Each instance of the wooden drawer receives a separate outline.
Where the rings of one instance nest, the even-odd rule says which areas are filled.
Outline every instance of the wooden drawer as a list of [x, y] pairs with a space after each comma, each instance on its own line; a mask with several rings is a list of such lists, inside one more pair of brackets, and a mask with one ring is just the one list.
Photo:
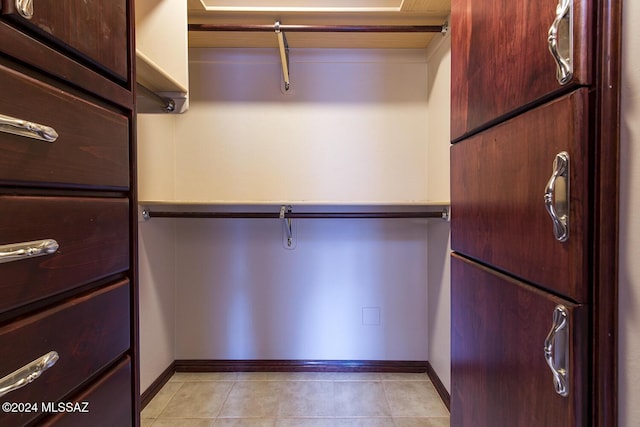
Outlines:
[[132, 425], [134, 419], [132, 402], [133, 396], [132, 374], [131, 359], [127, 357], [108, 372], [84, 390], [67, 401], [73, 403], [87, 403], [86, 412], [62, 412], [40, 421], [39, 425], [43, 426], [70, 427], [83, 427], [87, 426], [98, 427], [126, 427]]
[[[128, 73], [129, 43], [128, 18], [127, 13], [128, 5], [126, 0], [44, 0], [30, 1], [2, 0], [2, 11], [5, 16], [17, 23], [27, 31], [37, 37], [42, 38], [83, 59], [98, 66], [105, 71], [122, 81], [126, 82]], [[32, 3], [32, 15], [30, 19], [25, 19], [15, 3]]]
[[[451, 149], [451, 237], [453, 250], [577, 301], [588, 302], [588, 267], [583, 249], [588, 237], [587, 223], [589, 206], [587, 133], [589, 126], [580, 120], [587, 115], [588, 89], [582, 89], [453, 145]], [[569, 154], [569, 227], [568, 240], [563, 242], [556, 239], [551, 218], [545, 206], [546, 188], [552, 175], [554, 158], [563, 151]], [[554, 207], [561, 195], [566, 194], [557, 181]], [[560, 205], [555, 210], [560, 214]]]
[[[52, 351], [57, 352], [59, 358], [55, 364], [43, 372], [32, 382], [3, 396], [3, 402], [56, 402], [68, 395], [92, 377], [122, 356], [130, 348], [130, 288], [127, 280], [114, 284], [29, 317], [23, 318], [0, 328], [0, 348], [2, 348], [2, 358], [0, 364], [0, 376], [7, 375]], [[0, 425], [7, 426], [22, 425], [40, 414], [36, 411], [23, 413], [0, 412]]]
[[[588, 31], [591, 27], [594, 1], [573, 1], [573, 48], [573, 78], [566, 84], [560, 84], [556, 76], [557, 65], [550, 53], [547, 40], [549, 31], [556, 18], [558, 0], [517, 1], [509, 0], [458, 0], [452, 2], [451, 25], [452, 31], [451, 68], [452, 72], [451, 127], [451, 139], [455, 140], [493, 123], [551, 95], [581, 85], [587, 85], [592, 82], [591, 67], [592, 38]], [[570, 45], [562, 37], [565, 26], [559, 29], [559, 47]]]
[[[588, 326], [586, 308], [561, 299], [457, 256], [453, 254], [451, 265], [452, 278], [451, 337], [452, 345], [451, 427], [498, 427], [531, 426], [559, 427], [587, 425], [587, 376], [589, 365], [587, 349]], [[565, 396], [557, 393], [553, 374], [546, 361], [545, 349], [550, 344], [556, 369], [567, 369]], [[554, 336], [548, 337], [554, 323], [555, 310], [560, 305], [567, 318], [564, 327], [559, 328]]]
[[[15, 185], [119, 189], [129, 189], [129, 122], [127, 117], [101, 107], [77, 96], [41, 82], [0, 65], [0, 115], [35, 123], [53, 128], [59, 136], [53, 143], [5, 132], [0, 133], [0, 184]], [[0, 126], [6, 128], [15, 129], [15, 126]]]
[[106, 199], [96, 198], [0, 196], [0, 245], [51, 239], [57, 241], [59, 247], [55, 253], [0, 264], [0, 312], [71, 289], [129, 268], [129, 199]]

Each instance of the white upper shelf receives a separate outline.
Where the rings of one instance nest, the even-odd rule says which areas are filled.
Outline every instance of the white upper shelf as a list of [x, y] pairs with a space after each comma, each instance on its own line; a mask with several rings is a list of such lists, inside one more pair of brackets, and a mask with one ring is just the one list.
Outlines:
[[[150, 91], [156, 93], [159, 97], [172, 99], [176, 103], [174, 112], [178, 113], [186, 111], [188, 107], [188, 60], [187, 7], [183, 1], [136, 0], [136, 81]], [[155, 109], [154, 101], [149, 103], [139, 90], [138, 103], [138, 112], [161, 112], [161, 108]]]
[[137, 48], [136, 53], [137, 82], [155, 92], [178, 92], [186, 94], [188, 90], [184, 83], [179, 81], [173, 76], [141, 51]]

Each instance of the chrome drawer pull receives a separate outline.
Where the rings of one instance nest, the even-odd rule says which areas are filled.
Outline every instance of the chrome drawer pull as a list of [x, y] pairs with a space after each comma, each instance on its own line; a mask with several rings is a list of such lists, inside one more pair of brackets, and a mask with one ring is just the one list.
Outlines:
[[23, 120], [0, 114], [0, 131], [17, 135], [36, 139], [52, 143], [59, 137], [58, 133], [51, 127]]
[[0, 379], [0, 398], [8, 393], [23, 387], [40, 377], [42, 373], [54, 365], [58, 361], [59, 357], [58, 352], [52, 351], [31, 362], [25, 366]]
[[569, 156], [568, 152], [561, 152], [556, 155], [553, 165], [553, 173], [546, 187], [544, 197], [545, 207], [553, 223], [553, 230], [556, 241], [565, 242], [569, 239]]
[[12, 262], [33, 257], [53, 254], [58, 250], [59, 246], [58, 241], [51, 239], [45, 239], [43, 240], [26, 242], [3, 245], [0, 245], [0, 263]]
[[556, 16], [548, 32], [548, 47], [556, 63], [557, 68], [556, 73], [556, 78], [561, 85], [567, 84], [573, 77], [573, 0], [558, 0], [556, 11]]
[[21, 16], [27, 19], [31, 19], [33, 15], [33, 0], [15, 0], [15, 6]]
[[569, 366], [569, 322], [567, 309], [561, 305], [557, 305], [554, 310], [553, 315], [553, 323], [550, 331], [545, 340], [544, 347], [544, 355], [547, 363], [552, 372], [554, 385], [556, 393], [564, 397], [568, 396], [569, 392], [568, 384]]

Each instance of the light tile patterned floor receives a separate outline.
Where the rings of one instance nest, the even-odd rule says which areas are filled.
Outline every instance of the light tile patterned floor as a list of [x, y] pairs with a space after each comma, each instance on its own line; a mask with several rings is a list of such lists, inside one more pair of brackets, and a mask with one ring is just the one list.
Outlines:
[[449, 427], [449, 413], [426, 374], [360, 373], [176, 373], [141, 413], [143, 427], [366, 427]]

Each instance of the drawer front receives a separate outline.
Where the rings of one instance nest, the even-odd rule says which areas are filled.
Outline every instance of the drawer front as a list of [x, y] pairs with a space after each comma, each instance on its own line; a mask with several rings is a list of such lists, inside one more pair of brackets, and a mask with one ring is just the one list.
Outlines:
[[[94, 292], [74, 299], [53, 308], [29, 317], [24, 318], [0, 328], [0, 348], [2, 348], [2, 358], [0, 364], [0, 375], [5, 376], [26, 365], [44, 355], [54, 351], [58, 354], [57, 362], [41, 373], [39, 377], [29, 384], [10, 392], [2, 397], [3, 402], [55, 402], [60, 400], [100, 371], [122, 356], [130, 348], [130, 291], [129, 282], [125, 280]], [[38, 416], [38, 412], [23, 411], [22, 413], [0, 412], [0, 425], [7, 426], [21, 425]]]
[[[0, 184], [16, 185], [119, 189], [129, 189], [129, 121], [126, 117], [93, 104], [82, 98], [43, 83], [0, 65], [0, 113], [5, 124], [0, 125], [0, 175]], [[21, 129], [28, 124], [13, 124], [12, 119], [29, 122], [53, 129], [58, 136], [54, 143], [12, 133]], [[51, 130], [46, 130], [45, 135], [53, 135]]]
[[86, 402], [86, 412], [82, 411], [74, 412], [62, 412], [40, 421], [39, 425], [43, 426], [70, 427], [84, 427], [88, 426], [97, 427], [125, 427], [133, 425], [134, 416], [132, 407], [133, 393], [131, 359], [127, 357], [81, 393], [72, 397], [68, 402], [80, 404], [80, 408], [84, 408]]
[[[587, 85], [592, 82], [591, 69], [592, 35], [587, 32], [591, 25], [594, 2], [590, 0], [572, 0], [572, 26], [568, 25], [570, 13], [563, 15], [564, 9], [558, 10], [559, 0], [516, 1], [510, 0], [456, 0], [451, 3], [452, 48], [451, 53], [452, 87], [451, 110], [451, 139], [455, 140], [517, 111], [552, 94], [581, 85]], [[573, 67], [573, 77], [566, 83], [560, 83], [557, 74], [558, 67], [549, 49], [548, 34], [554, 23], [559, 23], [557, 34], [559, 52], [564, 59], [572, 49], [572, 58], [568, 61]], [[571, 28], [573, 37], [573, 45], [568, 40]], [[559, 14], [567, 18], [556, 21]]]
[[[20, 0], [2, 0], [2, 11], [4, 15], [18, 23], [27, 31], [85, 59], [122, 81], [127, 81], [128, 59], [129, 55], [128, 44], [129, 30], [128, 32], [127, 0], [38, 0], [34, 1]], [[23, 15], [30, 13], [18, 5], [31, 3], [31, 17], [27, 20]]]
[[[452, 336], [451, 363], [452, 376], [451, 393], [451, 427], [497, 427], [530, 426], [558, 427], [587, 425], [587, 376], [589, 365], [587, 349], [588, 326], [586, 308], [561, 299], [457, 256], [453, 254], [451, 262], [452, 283], [451, 330]], [[550, 350], [555, 370], [566, 371], [559, 384], [563, 385], [562, 394], [557, 392], [553, 374], [545, 356], [545, 348]], [[558, 305], [567, 317], [563, 326], [561, 322], [553, 324]]]
[[[587, 115], [588, 91], [583, 89], [526, 113], [482, 133], [455, 144], [451, 148], [452, 249], [465, 255], [578, 301], [585, 302], [588, 298], [586, 253], [582, 249], [586, 243], [588, 231], [586, 227], [589, 208], [587, 131], [589, 126], [580, 120]], [[545, 203], [545, 194], [552, 175], [555, 157], [562, 152], [567, 152], [569, 157], [569, 188], [562, 188], [560, 180], [554, 181], [553, 206], [559, 217], [565, 208], [558, 203], [569, 193], [568, 238], [565, 242], [557, 240], [552, 219]]]
[[105, 199], [93, 198], [0, 196], [0, 244], [3, 248], [2, 254], [10, 253], [6, 245], [54, 238], [59, 248], [52, 254], [0, 263], [0, 312], [71, 289], [129, 268], [129, 203], [127, 199]]

